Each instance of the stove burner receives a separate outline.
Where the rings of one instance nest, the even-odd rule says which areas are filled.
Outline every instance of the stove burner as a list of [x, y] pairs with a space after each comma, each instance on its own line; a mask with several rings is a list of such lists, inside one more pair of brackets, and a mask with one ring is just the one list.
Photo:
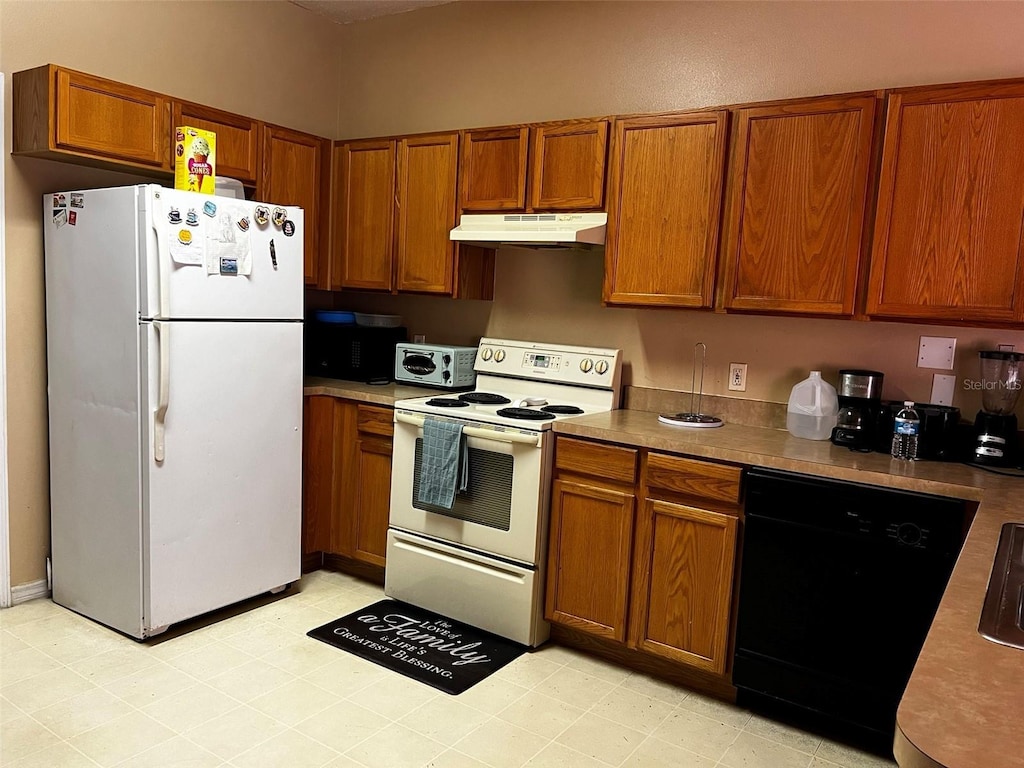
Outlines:
[[567, 405], [559, 405], [551, 405], [543, 406], [540, 410], [553, 414], [564, 415], [576, 415], [584, 413], [583, 409], [575, 406]]
[[555, 418], [553, 414], [526, 408], [513, 407], [511, 408], [503, 408], [496, 411], [497, 415], [502, 417], [529, 420], [549, 420]]
[[426, 402], [426, 405], [444, 407], [468, 407], [469, 404], [460, 400], [452, 398], [434, 398]]
[[472, 392], [459, 394], [459, 399], [466, 403], [490, 405], [503, 405], [511, 402], [511, 400], [503, 396], [497, 394], [484, 392]]

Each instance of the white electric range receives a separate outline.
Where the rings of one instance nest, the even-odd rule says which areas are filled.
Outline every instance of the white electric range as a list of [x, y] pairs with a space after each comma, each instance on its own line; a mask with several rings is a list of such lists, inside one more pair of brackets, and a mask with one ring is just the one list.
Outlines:
[[[546, 639], [550, 628], [543, 619], [543, 597], [553, 444], [552, 424], [560, 419], [607, 411], [619, 406], [622, 353], [618, 350], [482, 338], [474, 367], [477, 373], [475, 392], [396, 401], [390, 517], [385, 594], [523, 643], [536, 646]], [[417, 501], [421, 460], [423, 421], [427, 418], [459, 422], [469, 447], [469, 488], [457, 495], [450, 511]]]

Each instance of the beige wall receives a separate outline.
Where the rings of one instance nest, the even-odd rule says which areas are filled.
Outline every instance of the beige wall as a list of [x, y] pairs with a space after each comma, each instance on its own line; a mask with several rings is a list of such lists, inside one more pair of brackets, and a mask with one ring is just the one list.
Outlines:
[[[0, 2], [0, 68], [7, 76], [5, 143], [11, 147], [10, 73], [51, 62], [331, 137], [336, 131], [336, 71], [337, 28], [290, 4], [257, 2], [74, 2]], [[44, 297], [40, 211], [44, 191], [132, 183], [132, 177], [41, 160], [4, 157], [6, 179], [8, 428], [10, 492], [11, 579], [14, 586], [45, 577], [45, 558], [49, 550]]]
[[[534, 3], [464, 2], [342, 27], [282, 2], [0, 2], [0, 70], [6, 73], [53, 62], [328, 136], [366, 136], [633, 111], [650, 111], [908, 84], [1024, 75], [1024, 4], [1016, 3]], [[927, 399], [931, 373], [913, 367], [920, 333], [957, 335], [959, 376], [976, 372], [975, 349], [1001, 341], [1024, 347], [1024, 333], [779, 318], [750, 318], [679, 311], [610, 309], [600, 306], [601, 254], [506, 251], [498, 253], [498, 285], [494, 303], [365, 296], [337, 297], [346, 306], [401, 311], [413, 330], [437, 339], [468, 343], [482, 334], [622, 346], [633, 384], [687, 389], [692, 343], [701, 339], [709, 345], [709, 392], [722, 392], [728, 361], [750, 364], [748, 397], [781, 401], [809, 367], [874, 366], [887, 372], [886, 395]], [[129, 183], [132, 177], [23, 158], [6, 157], [7, 225], [8, 418], [11, 490], [12, 584], [41, 579], [48, 542], [46, 407], [40, 196], [47, 190]], [[197, 16], [209, 43], [200, 47], [186, 22]], [[4, 139], [12, 139], [8, 109]], [[978, 404], [961, 396], [966, 411]]]
[[[666, 110], [904, 85], [1024, 75], [1024, 3], [590, 2], [460, 2], [342, 28], [342, 71], [339, 125], [342, 136], [357, 137], [637, 111]], [[708, 346], [707, 391], [724, 395], [728, 362], [749, 363], [747, 397], [785, 402], [792, 386], [814, 367], [833, 375], [841, 367], [872, 367], [886, 372], [885, 396], [929, 399], [932, 371], [915, 368], [920, 334], [957, 337], [957, 377], [977, 376], [977, 350], [1004, 341], [1024, 350], [1024, 333], [900, 324], [723, 315], [690, 311], [607, 308], [600, 305], [602, 254], [509, 250], [498, 252], [496, 297], [491, 307], [474, 303], [463, 312], [440, 299], [338, 296], [337, 305], [402, 312], [412, 330], [442, 340], [465, 342], [481, 334], [561, 342], [622, 346], [632, 384], [689, 390], [693, 343], [703, 340]], [[955, 401], [971, 419], [979, 401], [960, 390]]]

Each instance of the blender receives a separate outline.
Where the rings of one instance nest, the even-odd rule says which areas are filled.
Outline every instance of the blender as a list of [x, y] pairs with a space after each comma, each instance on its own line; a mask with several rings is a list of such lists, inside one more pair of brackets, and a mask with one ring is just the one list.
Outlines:
[[975, 420], [976, 437], [972, 460], [979, 464], [1002, 467], [1013, 466], [1017, 455], [1017, 435], [1018, 423], [1014, 410], [1024, 384], [1024, 353], [1000, 350], [996, 351], [984, 350], [979, 353], [981, 370], [982, 408]]

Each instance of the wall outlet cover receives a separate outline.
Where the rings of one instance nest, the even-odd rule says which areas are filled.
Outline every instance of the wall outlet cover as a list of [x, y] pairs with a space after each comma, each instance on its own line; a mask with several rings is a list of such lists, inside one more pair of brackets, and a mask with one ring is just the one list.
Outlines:
[[956, 376], [944, 374], [934, 374], [930, 401], [931, 404], [938, 405], [951, 406], [955, 392], [956, 380]]
[[728, 390], [733, 391], [746, 391], [747, 363], [730, 363], [729, 368]]
[[921, 336], [920, 340], [917, 367], [945, 370], [952, 370], [954, 359], [956, 343], [956, 338]]

